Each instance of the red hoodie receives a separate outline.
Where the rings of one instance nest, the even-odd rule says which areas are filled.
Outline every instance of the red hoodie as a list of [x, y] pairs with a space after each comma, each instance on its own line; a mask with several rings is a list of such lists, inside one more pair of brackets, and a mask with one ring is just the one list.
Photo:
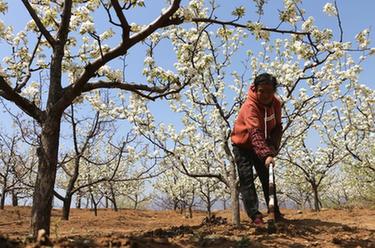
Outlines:
[[280, 144], [282, 131], [281, 116], [281, 103], [279, 99], [274, 96], [271, 106], [265, 106], [258, 101], [254, 85], [252, 84], [249, 89], [247, 98], [241, 107], [237, 118], [235, 122], [233, 130], [231, 134], [231, 140], [233, 144], [246, 148], [253, 149], [260, 159], [265, 160], [267, 156], [276, 156]]

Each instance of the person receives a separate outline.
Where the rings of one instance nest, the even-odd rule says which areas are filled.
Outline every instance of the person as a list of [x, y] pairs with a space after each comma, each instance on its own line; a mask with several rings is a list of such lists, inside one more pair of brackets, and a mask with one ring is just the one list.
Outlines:
[[[275, 95], [278, 83], [276, 78], [272, 75], [267, 73], [257, 75], [249, 89], [247, 97], [241, 107], [233, 128], [231, 135], [232, 146], [239, 177], [240, 186], [239, 190], [241, 194], [244, 207], [247, 214], [256, 226], [264, 224], [262, 215], [259, 209], [259, 203], [254, 181], [253, 167], [254, 167], [261, 182], [267, 207], [269, 200], [269, 166], [275, 165], [274, 157], [276, 156], [280, 145], [282, 133], [281, 112], [281, 102]], [[276, 186], [274, 192], [275, 199], [274, 206], [275, 216], [276, 220], [280, 220], [282, 216], [279, 209], [276, 196]]]

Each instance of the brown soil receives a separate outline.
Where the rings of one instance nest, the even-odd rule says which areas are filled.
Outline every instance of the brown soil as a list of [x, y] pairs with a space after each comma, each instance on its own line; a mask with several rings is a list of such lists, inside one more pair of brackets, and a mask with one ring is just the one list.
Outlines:
[[[97, 218], [92, 211], [72, 209], [70, 221], [60, 221], [61, 210], [53, 210], [53, 215], [51, 227], [51, 240], [55, 247], [153, 247], [157, 248], [168, 247], [283, 247], [375, 247], [375, 210], [363, 209], [348, 209], [342, 210], [326, 209], [318, 213], [309, 211], [283, 210], [286, 220], [276, 224], [276, 233], [269, 234], [266, 227], [256, 229], [247, 219], [245, 215], [241, 212], [242, 228], [235, 228], [229, 224], [231, 213], [227, 211], [215, 212], [216, 218], [211, 218], [211, 222], [205, 218], [205, 212], [194, 212], [194, 217], [190, 219], [172, 211], [124, 210], [117, 212], [110, 210], [99, 210]], [[5, 210], [0, 210], [0, 247], [40, 247], [37, 243], [31, 244], [28, 237], [30, 221], [30, 207], [6, 207]]]

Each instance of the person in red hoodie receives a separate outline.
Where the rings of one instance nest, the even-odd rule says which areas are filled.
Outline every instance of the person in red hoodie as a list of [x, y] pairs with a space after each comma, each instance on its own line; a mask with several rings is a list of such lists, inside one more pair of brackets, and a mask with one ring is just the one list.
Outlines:
[[[231, 139], [240, 182], [240, 191], [245, 210], [247, 214], [252, 220], [254, 224], [259, 225], [264, 224], [262, 214], [258, 211], [259, 203], [254, 183], [253, 166], [255, 167], [258, 176], [261, 182], [267, 206], [269, 201], [269, 172], [268, 168], [271, 164], [275, 165], [274, 158], [277, 154], [280, 144], [282, 134], [281, 111], [281, 101], [275, 96], [277, 85], [277, 80], [272, 74], [264, 73], [257, 76], [249, 89], [247, 98], [241, 107], [233, 129], [231, 135]], [[275, 219], [281, 219], [282, 217], [278, 205], [276, 195], [276, 188], [274, 188], [275, 203]]]

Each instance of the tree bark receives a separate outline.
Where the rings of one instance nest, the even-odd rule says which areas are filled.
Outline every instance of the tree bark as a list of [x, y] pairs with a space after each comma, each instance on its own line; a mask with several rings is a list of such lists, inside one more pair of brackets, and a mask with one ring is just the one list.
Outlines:
[[135, 194], [134, 203], [134, 210], [137, 210], [138, 208], [139, 200], [138, 193]]
[[115, 198], [114, 197], [112, 202], [113, 206], [113, 210], [116, 212], [118, 212], [118, 208], [117, 203]]
[[178, 201], [175, 197], [173, 200], [173, 210], [177, 212], [178, 206]]
[[233, 163], [232, 162], [231, 169], [231, 175], [230, 186], [231, 198], [232, 218], [232, 222], [233, 226], [238, 227], [240, 227], [240, 218], [239, 199], [239, 193], [237, 179], [236, 169], [236, 165]]
[[1, 193], [0, 205], [0, 209], [4, 209], [5, 204], [6, 192], [6, 183], [5, 181], [4, 186]]
[[207, 210], [208, 218], [210, 219], [212, 215], [211, 206], [211, 201], [208, 197], [207, 201], [208, 199], [207, 206]]
[[75, 161], [73, 174], [69, 181], [68, 186], [66, 190], [66, 193], [64, 199], [62, 220], [68, 220], [69, 218], [70, 211], [72, 198], [74, 193], [74, 186], [78, 178], [79, 174], [79, 172], [80, 156], [79, 156], [75, 158]]
[[12, 193], [12, 206], [14, 207], [18, 206], [18, 197], [16, 192], [13, 188]]
[[114, 211], [117, 212], [118, 210], [117, 204], [116, 197], [115, 193], [113, 189], [113, 187], [111, 184], [111, 196], [112, 200], [111, 200], [112, 202]]
[[91, 193], [93, 192], [90, 192], [91, 198], [92, 208], [94, 208], [94, 215], [97, 216], [98, 214], [97, 210], [97, 206], [100, 201], [99, 199], [98, 203], [96, 202], [93, 194]]
[[41, 144], [38, 150], [38, 157], [39, 161], [38, 168], [38, 173], [33, 197], [32, 216], [32, 228], [33, 238], [37, 237], [38, 230], [43, 229], [45, 230], [48, 236], [50, 232], [50, 221], [54, 191], [54, 185], [55, 183], [59, 143], [60, 125], [61, 115], [53, 118], [49, 118], [42, 124]]
[[232, 185], [231, 190], [231, 198], [232, 206], [231, 204], [232, 212], [232, 223], [235, 227], [239, 227], [240, 225], [240, 218], [239, 201], [239, 194], [238, 189], [236, 185]]
[[318, 186], [314, 184], [312, 185], [314, 197], [314, 210], [316, 211], [320, 211], [320, 204], [318, 192]]
[[80, 191], [78, 191], [76, 199], [76, 207], [77, 209], [81, 209], [81, 206], [82, 202], [81, 204], [82, 199]]
[[192, 205], [190, 205], [189, 208], [189, 218], [192, 219], [193, 217], [193, 212]]
[[[1, 193], [0, 205], [0, 209], [4, 209], [5, 204], [5, 200], [7, 192], [7, 187], [8, 173], [6, 172], [4, 177], [2, 178], [4, 179], [3, 183], [3, 187]], [[9, 165], [7, 166], [7, 170], [8, 172]]]
[[70, 193], [68, 196], [68, 193], [65, 197], [64, 201], [63, 201], [62, 218], [64, 220], [69, 220], [71, 206], [72, 196]]

